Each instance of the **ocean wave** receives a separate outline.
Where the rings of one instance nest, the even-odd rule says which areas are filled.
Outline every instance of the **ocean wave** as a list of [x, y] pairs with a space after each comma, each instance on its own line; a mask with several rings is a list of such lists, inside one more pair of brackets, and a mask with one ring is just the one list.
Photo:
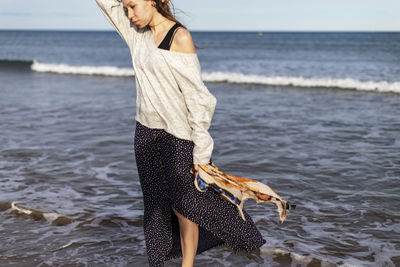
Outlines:
[[215, 72], [211, 73], [202, 73], [203, 81], [214, 82], [240, 83], [249, 84], [272, 85], [281, 86], [304, 87], [336, 88], [368, 91], [391, 92], [400, 93], [400, 82], [372, 81], [362, 81], [350, 78], [331, 78], [327, 77], [317, 78], [292, 77], [278, 76], [272, 76], [252, 75], [230, 72]]
[[33, 61], [27, 60], [16, 60], [0, 59], [0, 68], [3, 72], [5, 70], [9, 70], [16, 71], [14, 70], [23, 71], [28, 71], [30, 70], [33, 63]]
[[[202, 77], [205, 82], [220, 82], [238, 84], [250, 84], [263, 85], [282, 86], [295, 87], [318, 88], [334, 88], [355, 90], [400, 93], [400, 82], [374, 81], [363, 81], [351, 78], [342, 78], [320, 77], [313, 78], [282, 76], [270, 76], [246, 74], [235, 72], [203, 72]], [[36, 72], [46, 72], [62, 74], [83, 75], [95, 75], [117, 77], [129, 77], [134, 76], [134, 72], [132, 68], [122, 68], [111, 66], [73, 66], [65, 64], [55, 64], [39, 62], [35, 60], [31, 64], [31, 69]]]
[[44, 63], [34, 60], [31, 69], [36, 72], [46, 72], [62, 74], [85, 75], [95, 75], [106, 76], [125, 77], [134, 76], [134, 72], [132, 68], [122, 68], [111, 66], [73, 66], [65, 64], [60, 64]]
[[47, 212], [40, 210], [30, 208], [14, 202], [0, 202], [0, 211], [8, 212], [14, 215], [36, 220], [40, 220], [49, 222], [55, 226], [63, 226], [68, 225], [72, 223], [77, 223], [82, 226], [83, 225], [96, 227], [100, 225], [106, 225], [110, 227], [122, 227], [128, 225], [139, 227], [143, 227], [143, 220], [141, 217], [142, 213], [139, 211], [135, 213], [135, 218], [132, 218], [115, 215], [106, 216], [102, 216], [87, 218], [91, 214], [84, 213], [78, 216], [81, 218], [75, 219], [71, 218], [55, 213]]
[[37, 210], [26, 207], [23, 206], [14, 202], [6, 202], [4, 203], [0, 203], [0, 211], [7, 211], [12, 213], [16, 215], [24, 215], [32, 218], [37, 220], [40, 219], [44, 219], [56, 226], [63, 226], [72, 223], [74, 220], [56, 213], [50, 213]]
[[357, 267], [361, 265], [340, 262], [339, 263], [335, 263], [323, 258], [316, 255], [310, 255], [306, 256], [293, 252], [291, 252], [282, 248], [276, 248], [265, 246], [260, 248], [261, 254], [265, 255], [270, 258], [272, 258], [277, 262], [282, 263], [286, 263], [290, 262], [290, 267], [291, 266], [327, 266], [350, 267]]

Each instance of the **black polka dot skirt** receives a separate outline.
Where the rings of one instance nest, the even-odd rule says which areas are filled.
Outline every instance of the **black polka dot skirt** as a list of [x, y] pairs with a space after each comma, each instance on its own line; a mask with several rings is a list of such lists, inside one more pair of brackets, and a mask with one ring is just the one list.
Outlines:
[[197, 254], [219, 245], [228, 245], [236, 253], [240, 251], [250, 252], [262, 246], [265, 242], [250, 216], [243, 210], [246, 220], [243, 221], [234, 205], [221, 198], [213, 191], [199, 192], [194, 185], [194, 175], [190, 172], [193, 165], [193, 151], [194, 143], [188, 140], [180, 139], [161, 129], [151, 129], [137, 122], [134, 141], [135, 155], [144, 202], [144, 230], [146, 249], [150, 266], [163, 266], [165, 261], [173, 258], [182, 257], [180, 242], [179, 227], [178, 219], [173, 211], [172, 207], [185, 217], [199, 225], [199, 238]]

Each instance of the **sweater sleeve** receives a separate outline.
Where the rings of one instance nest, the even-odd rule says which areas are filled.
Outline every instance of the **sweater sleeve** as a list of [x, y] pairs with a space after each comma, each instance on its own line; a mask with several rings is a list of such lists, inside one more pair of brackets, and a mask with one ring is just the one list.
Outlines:
[[188, 111], [188, 122], [192, 129], [191, 137], [194, 143], [193, 158], [193, 164], [208, 164], [211, 158], [214, 145], [213, 139], [212, 138], [208, 131], [215, 109], [217, 101], [216, 99], [209, 91], [202, 81], [200, 64], [196, 54], [180, 54], [176, 53], [176, 57], [168, 61], [175, 79], [184, 97]]
[[119, 34], [124, 41], [126, 42], [129, 47], [132, 47], [132, 39], [137, 31], [136, 26], [132, 23], [130, 21], [126, 15], [121, 4], [122, 0], [96, 0], [96, 4], [97, 3], [101, 11], [107, 19]]

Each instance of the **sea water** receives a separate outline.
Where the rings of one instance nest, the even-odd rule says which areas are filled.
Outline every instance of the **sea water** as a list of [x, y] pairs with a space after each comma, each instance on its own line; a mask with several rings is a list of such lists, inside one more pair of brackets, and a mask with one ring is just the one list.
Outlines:
[[[215, 143], [212, 159], [218, 167], [227, 172], [266, 183], [285, 199], [298, 204], [282, 225], [274, 208], [271, 204], [257, 204], [251, 200], [245, 202], [245, 209], [252, 217], [267, 242], [259, 251], [251, 254], [235, 254], [227, 247], [215, 248], [196, 256], [196, 265], [213, 266], [400, 266], [400, 33], [317, 32], [192, 32], [202, 68], [203, 79], [218, 101], [210, 131]], [[133, 147], [136, 88], [129, 50], [116, 32], [33, 31], [0, 31], [0, 266], [29, 266], [134, 266], [147, 264], [143, 226], [143, 203]], [[179, 259], [170, 261], [166, 266], [179, 266]]]

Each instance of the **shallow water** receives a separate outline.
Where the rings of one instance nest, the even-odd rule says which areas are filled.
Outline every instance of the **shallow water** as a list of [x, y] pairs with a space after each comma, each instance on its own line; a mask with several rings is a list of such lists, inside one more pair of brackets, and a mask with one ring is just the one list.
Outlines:
[[[262, 181], [274, 188], [283, 198], [296, 203], [297, 207], [282, 226], [272, 205], [246, 201], [245, 208], [253, 218], [267, 242], [258, 253], [236, 255], [227, 247], [214, 248], [196, 257], [196, 264], [215, 266], [330, 266], [400, 266], [400, 260], [400, 188], [400, 95], [326, 89], [291, 88], [244, 84], [208, 83], [208, 87], [218, 101], [210, 132], [216, 142], [212, 161], [224, 171]], [[0, 241], [0, 264], [8, 266], [47, 266], [62, 265], [85, 266], [133, 266], [147, 264], [143, 231], [143, 203], [133, 150], [135, 99], [134, 78], [93, 77], [10, 71], [1, 75], [0, 106], [0, 201]], [[59, 214], [71, 220], [55, 220], [55, 215], [47, 214], [44, 218], [41, 212]], [[29, 215], [19, 206], [37, 210]], [[167, 266], [177, 266], [180, 260], [172, 260]]]

